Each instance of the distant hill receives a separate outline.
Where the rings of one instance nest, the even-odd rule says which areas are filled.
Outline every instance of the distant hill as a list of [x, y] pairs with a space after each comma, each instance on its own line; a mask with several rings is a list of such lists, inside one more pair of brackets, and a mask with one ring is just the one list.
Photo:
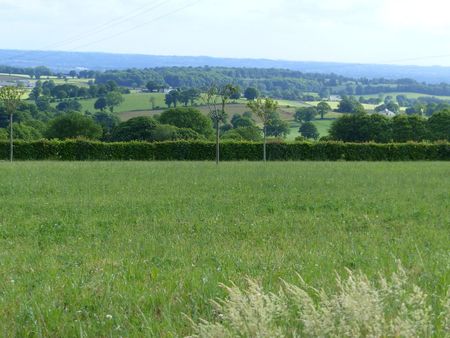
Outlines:
[[347, 77], [358, 78], [364, 77], [369, 78], [381, 78], [392, 79], [409, 78], [419, 81], [431, 83], [450, 82], [450, 67], [431, 66], [433, 67], [363, 64], [293, 61], [258, 59], [243, 59], [219, 58], [200, 56], [196, 57], [190, 56], [163, 56], [128, 54], [94, 53], [41, 51], [0, 50], [0, 65], [5, 65], [21, 67], [47, 66], [53, 70], [66, 72], [75, 69], [106, 70], [112, 69], [145, 68], [178, 66], [183, 67], [213, 66], [232, 67], [279, 68], [301, 71], [309, 73], [319, 73], [326, 74], [333, 73]]

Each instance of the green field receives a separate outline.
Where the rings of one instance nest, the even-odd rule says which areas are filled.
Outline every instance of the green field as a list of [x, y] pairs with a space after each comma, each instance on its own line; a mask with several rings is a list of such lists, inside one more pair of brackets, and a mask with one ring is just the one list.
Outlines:
[[[329, 135], [329, 130], [334, 120], [334, 118], [327, 118], [323, 120], [315, 120], [311, 122], [316, 126], [316, 127], [320, 135], [320, 137], [327, 136]], [[285, 138], [289, 141], [293, 141], [296, 137], [300, 136], [299, 130], [300, 124], [297, 122], [291, 122], [290, 127], [290, 134]]]
[[197, 321], [200, 317], [213, 320], [216, 314], [208, 300], [225, 294], [218, 284], [232, 281], [243, 287], [246, 276], [260, 280], [268, 290], [278, 290], [281, 278], [289, 282], [297, 282], [297, 272], [311, 285], [328, 290], [335, 288], [335, 272], [343, 273], [345, 267], [363, 271], [371, 278], [396, 271], [396, 258], [401, 260], [412, 280], [433, 296], [433, 304], [443, 297], [450, 283], [450, 169], [448, 163], [225, 163], [218, 167], [211, 163], [101, 163], [24, 162], [12, 164], [0, 162], [0, 302], [0, 336], [103, 337], [181, 336], [191, 333], [191, 326], [183, 313]]
[[[115, 108], [115, 112], [120, 113], [128, 113], [145, 112], [141, 114], [151, 110], [151, 104], [150, 99], [152, 96], [155, 97], [155, 106], [165, 107], [164, 98], [164, 94], [160, 93], [140, 93], [134, 92], [134, 93], [123, 95], [124, 101], [121, 105]], [[94, 105], [97, 99], [80, 100], [84, 111], [88, 111], [95, 112]]]
[[450, 100], [450, 96], [442, 96], [425, 94], [409, 92], [391, 92], [389, 93], [385, 93], [369, 95], [362, 95], [363, 97], [368, 98], [377, 98], [381, 95], [385, 97], [386, 96], [391, 96], [394, 98], [398, 95], [404, 95], [408, 98], [412, 99], [416, 99], [420, 97], [435, 97], [444, 100]]

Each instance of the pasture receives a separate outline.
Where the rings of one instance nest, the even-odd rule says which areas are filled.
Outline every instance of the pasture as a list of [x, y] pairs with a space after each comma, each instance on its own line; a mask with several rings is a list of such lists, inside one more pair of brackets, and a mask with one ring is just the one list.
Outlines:
[[345, 268], [362, 271], [374, 279], [378, 273], [389, 274], [396, 269], [396, 259], [400, 259], [410, 275], [411, 280], [432, 295], [434, 305], [445, 295], [450, 284], [450, 168], [448, 163], [224, 163], [217, 167], [211, 163], [162, 163], [136, 162], [106, 163], [21, 162], [12, 164], [0, 163], [0, 286], [0, 336], [129, 336], [133, 337], [154, 336], [170, 337], [191, 334], [191, 325], [183, 313], [197, 321], [201, 317], [212, 321], [216, 315], [209, 299], [226, 295], [218, 284], [232, 281], [243, 287], [247, 276], [261, 281], [267, 290], [277, 291], [282, 279], [296, 283], [298, 272], [312, 286], [329, 290], [335, 288], [335, 272], [344, 273]]

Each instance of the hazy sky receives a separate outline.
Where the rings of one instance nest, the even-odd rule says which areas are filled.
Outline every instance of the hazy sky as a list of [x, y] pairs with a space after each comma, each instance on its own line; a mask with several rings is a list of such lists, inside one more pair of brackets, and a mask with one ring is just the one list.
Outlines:
[[111, 52], [168, 55], [200, 55], [232, 57], [265, 58], [310, 61], [323, 61], [436, 65], [450, 65], [450, 2], [445, 0], [201, 0], [0, 0], [0, 49], [26, 49]]

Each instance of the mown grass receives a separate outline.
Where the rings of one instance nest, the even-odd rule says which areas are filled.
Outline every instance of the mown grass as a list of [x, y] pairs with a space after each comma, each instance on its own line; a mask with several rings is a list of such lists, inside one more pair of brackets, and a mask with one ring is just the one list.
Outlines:
[[450, 285], [450, 168], [447, 163], [255, 163], [224, 163], [218, 167], [210, 163], [66, 163], [37, 162], [33, 163], [0, 163], [0, 319], [0, 336], [177, 336], [191, 333], [191, 326], [182, 313], [198, 321], [200, 317], [213, 321], [216, 315], [208, 300], [225, 295], [219, 284], [233, 281], [244, 287], [246, 276], [260, 280], [267, 290], [278, 290], [281, 277], [288, 282], [297, 282], [296, 273], [300, 273], [308, 284], [329, 290], [335, 287], [335, 272], [343, 273], [345, 267], [362, 271], [374, 279], [379, 272], [387, 275], [396, 270], [396, 258], [401, 260], [412, 280], [433, 296], [436, 304]]

